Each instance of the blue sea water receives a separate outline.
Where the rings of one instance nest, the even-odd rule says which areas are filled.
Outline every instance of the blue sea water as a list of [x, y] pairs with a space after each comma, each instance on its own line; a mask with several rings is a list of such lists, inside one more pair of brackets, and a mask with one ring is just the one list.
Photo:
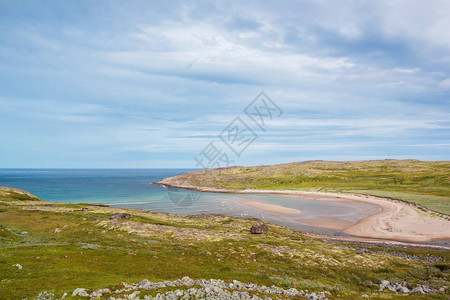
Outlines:
[[[169, 177], [192, 171], [192, 169], [0, 169], [0, 186], [7, 186], [25, 190], [45, 200], [53, 202], [85, 203], [106, 204], [112, 206], [184, 214], [214, 213], [240, 217], [255, 217], [290, 227], [294, 229], [340, 235], [344, 235], [338, 231], [317, 228], [297, 222], [299, 218], [308, 219], [356, 222], [368, 215], [367, 208], [373, 209], [371, 213], [379, 212], [379, 207], [361, 203], [360, 207], [343, 203], [311, 200], [278, 195], [201, 193], [174, 189], [168, 189], [151, 183]], [[295, 215], [280, 215], [260, 210], [241, 204], [239, 200], [253, 200], [302, 210], [301, 214]], [[195, 203], [178, 202], [178, 196], [194, 200]]]

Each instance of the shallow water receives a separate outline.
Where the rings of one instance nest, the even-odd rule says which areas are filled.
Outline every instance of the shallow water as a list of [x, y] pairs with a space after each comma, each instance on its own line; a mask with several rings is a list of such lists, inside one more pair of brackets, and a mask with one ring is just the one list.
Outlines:
[[[0, 185], [18, 188], [28, 191], [45, 200], [56, 202], [107, 204], [113, 206], [183, 214], [190, 214], [213, 213], [239, 217], [252, 217], [262, 219], [283, 225], [298, 230], [339, 235], [345, 235], [337, 230], [329, 230], [298, 223], [297, 219], [306, 219], [355, 223], [365, 217], [378, 212], [382, 209], [375, 205], [357, 202], [347, 203], [301, 199], [291, 196], [259, 194], [235, 194], [203, 193], [174, 189], [167, 189], [150, 183], [169, 177], [191, 171], [191, 169], [110, 169], [106, 170], [92, 169], [61, 170], [57, 169], [0, 169]], [[279, 205], [300, 210], [301, 214], [291, 215], [282, 215], [253, 208], [240, 203], [244, 199]]]

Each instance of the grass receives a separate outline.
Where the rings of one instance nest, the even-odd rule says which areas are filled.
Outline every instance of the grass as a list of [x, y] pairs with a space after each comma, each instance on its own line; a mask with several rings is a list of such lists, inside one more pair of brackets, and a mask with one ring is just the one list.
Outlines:
[[[360, 255], [348, 245], [333, 244], [310, 238], [300, 233], [275, 224], [269, 224], [269, 233], [265, 235], [251, 235], [249, 230], [254, 220], [211, 215], [201, 216], [184, 216], [84, 204], [79, 206], [61, 204], [51, 206], [30, 196], [18, 199], [14, 191], [2, 189], [3, 199], [0, 206], [0, 299], [32, 299], [45, 290], [59, 297], [65, 292], [70, 294], [76, 288], [81, 287], [93, 290], [99, 288], [117, 288], [121, 282], [138, 282], [145, 278], [152, 281], [173, 280], [188, 276], [194, 279], [209, 278], [218, 278], [229, 281], [234, 279], [268, 286], [273, 285], [318, 291], [329, 290], [335, 299], [359, 299], [363, 293], [374, 299], [399, 299], [403, 297], [387, 292], [378, 292], [376, 283], [383, 279], [428, 284], [437, 287], [450, 284], [449, 275], [449, 263], [450, 253], [446, 251], [403, 249], [388, 249], [393, 252], [403, 252], [421, 257], [437, 256], [442, 259], [439, 263], [413, 261], [386, 254], [368, 254]], [[115, 212], [127, 212], [133, 216], [131, 220], [112, 221], [108, 219]], [[439, 293], [425, 297], [429, 299], [445, 299], [449, 294]], [[90, 207], [88, 212], [81, 211], [81, 207]], [[415, 299], [425, 298], [418, 295], [409, 297]], [[55, 228], [61, 228], [61, 233], [54, 233]], [[20, 271], [14, 264], [23, 265]], [[148, 291], [154, 295], [158, 291]]]
[[269, 166], [247, 167], [233, 167], [195, 172], [184, 174], [178, 177], [178, 182], [184, 182], [196, 187], [209, 187], [238, 190], [249, 189], [324, 191], [329, 192], [350, 192], [389, 197], [411, 202], [432, 210], [450, 215], [450, 162], [446, 161], [391, 160], [379, 160], [377, 161], [350, 161], [346, 162], [314, 161]]

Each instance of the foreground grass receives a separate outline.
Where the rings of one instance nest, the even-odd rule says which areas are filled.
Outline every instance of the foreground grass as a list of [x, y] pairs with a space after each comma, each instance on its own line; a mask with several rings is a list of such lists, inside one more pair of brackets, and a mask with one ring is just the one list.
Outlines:
[[[365, 293], [373, 299], [387, 299], [404, 298], [389, 292], [378, 292], [376, 283], [384, 279], [396, 282], [421, 283], [437, 287], [449, 285], [449, 251], [390, 249], [393, 253], [403, 252], [420, 258], [439, 257], [441, 262], [416, 261], [386, 254], [360, 254], [348, 245], [332, 244], [310, 238], [282, 226], [269, 224], [269, 233], [265, 235], [250, 235], [249, 228], [256, 221], [220, 216], [185, 216], [111, 208], [102, 206], [65, 204], [52, 204], [38, 199], [5, 189], [0, 190], [0, 299], [32, 299], [43, 290], [60, 296], [65, 292], [71, 293], [75, 288], [82, 287], [91, 289], [116, 287], [122, 282], [133, 283], [146, 278], [152, 281], [172, 280], [187, 276], [194, 279], [215, 278], [230, 281], [234, 279], [268, 286], [273, 285], [318, 291], [328, 290], [333, 294], [330, 298], [343, 299], [358, 299]], [[112, 221], [108, 218], [115, 212], [126, 212], [134, 216], [129, 220]], [[425, 296], [429, 299], [445, 299], [449, 294], [440, 293]], [[81, 207], [88, 207], [90, 211], [82, 212]], [[417, 294], [410, 299], [425, 298]], [[60, 233], [53, 233], [56, 228], [62, 229]], [[23, 265], [20, 271], [14, 264]]]
[[323, 192], [349, 192], [388, 197], [409, 201], [435, 211], [450, 214], [450, 161], [390, 160], [380, 160], [376, 161], [351, 161], [343, 162], [321, 161], [314, 161], [267, 166], [249, 167], [234, 167], [189, 173], [180, 177], [180, 182], [187, 183], [193, 186], [232, 189], [238, 190], [249, 189], [325, 191]]

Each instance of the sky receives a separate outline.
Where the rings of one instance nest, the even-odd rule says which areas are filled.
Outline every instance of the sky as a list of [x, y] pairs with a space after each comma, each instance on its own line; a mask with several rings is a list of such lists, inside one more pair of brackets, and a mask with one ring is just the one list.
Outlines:
[[[200, 168], [199, 157], [211, 167], [212, 159], [223, 158], [220, 166], [273, 164], [310, 160], [416, 159], [425, 160], [448, 160], [450, 156], [450, 1], [385, 0], [381, 1], [111, 1], [56, 0], [39, 1], [3, 0], [0, 4], [0, 168]], [[280, 110], [265, 110], [264, 128], [259, 127], [244, 111], [262, 91], [271, 99], [265, 102]], [[254, 137], [238, 155], [231, 150], [229, 129], [234, 128], [236, 118], [247, 130]]]

